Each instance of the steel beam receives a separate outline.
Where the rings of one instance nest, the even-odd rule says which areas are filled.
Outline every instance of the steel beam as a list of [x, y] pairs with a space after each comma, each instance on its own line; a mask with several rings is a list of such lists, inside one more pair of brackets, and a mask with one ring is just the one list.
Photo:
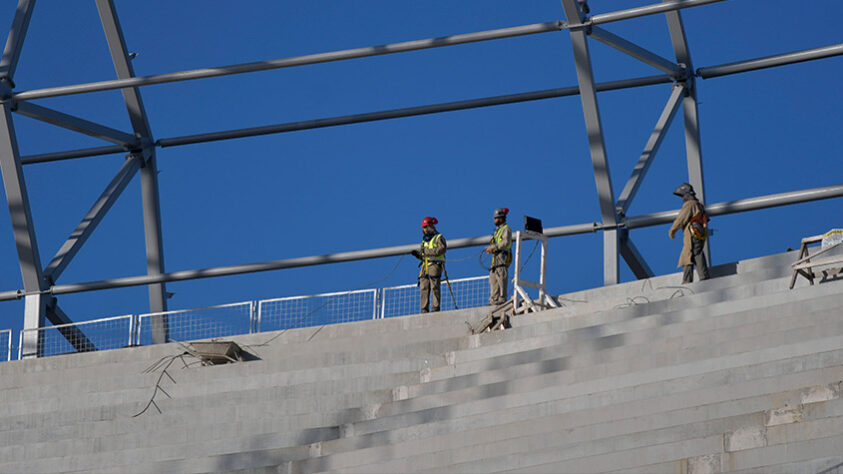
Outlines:
[[[617, 230], [612, 228], [616, 225], [615, 203], [604, 140], [587, 38], [584, 28], [570, 28], [570, 32], [587, 134], [600, 207], [603, 226], [607, 228], [604, 232], [604, 285], [618, 284], [619, 275], [618, 260], [618, 239]], [[576, 0], [561, 0], [569, 24], [582, 21], [582, 14]]]
[[126, 150], [139, 147], [140, 140], [134, 135], [51, 109], [27, 102], [20, 102], [15, 104], [14, 112], [31, 118], [100, 139], [124, 146]]
[[[239, 265], [180, 271], [157, 275], [146, 275], [54, 286], [47, 291], [56, 295], [153, 284], [216, 277], [319, 265], [382, 258], [403, 255], [418, 247], [418, 243], [398, 246], [272, 261]], [[843, 197], [843, 184], [757, 197], [713, 204], [707, 207], [708, 213], [713, 216], [756, 210], [826, 199]], [[679, 213], [679, 209], [668, 211], [631, 217], [623, 221], [621, 225], [628, 229], [641, 228], [671, 223]], [[549, 237], [557, 237], [592, 233], [606, 229], [601, 223], [593, 222], [566, 226], [546, 228], [543, 233]], [[488, 245], [489, 235], [450, 240], [448, 246], [453, 249], [484, 246]], [[0, 292], [0, 301], [19, 299], [26, 296], [26, 292], [22, 290]]]
[[53, 283], [57, 280], [66, 267], [81, 248], [96, 228], [102, 219], [109, 210], [138, 171], [142, 157], [135, 155], [129, 155], [125, 162], [116, 175], [79, 224], [59, 250], [45, 269], [44, 274], [49, 281]]
[[678, 109], [680, 101], [684, 95], [684, 88], [680, 83], [673, 86], [672, 92], [650, 136], [638, 161], [621, 193], [616, 205], [617, 213], [621, 216], [625, 215], [650, 166], [651, 165], [662, 142]]
[[595, 25], [635, 18], [693, 7], [724, 1], [725, 0], [664, 0], [663, 3], [647, 5], [609, 13], [595, 15], [588, 18], [585, 23]]
[[124, 153], [128, 150], [121, 146], [106, 146], [104, 147], [99, 147], [67, 151], [25, 156], [21, 157], [22, 164], [33, 164], [87, 157], [98, 156], [109, 154]]
[[[315, 64], [448, 46], [557, 31], [582, 25], [580, 20], [571, 24], [556, 21], [426, 39], [330, 52], [249, 63], [129, 78], [19, 92], [12, 97], [16, 100], [26, 100], [107, 90], [183, 81]], [[595, 25], [713, 3], [725, 0], [673, 0], [662, 3], [598, 15], [589, 18], [587, 23]]]
[[25, 100], [107, 90], [167, 83], [293, 67], [412, 51], [542, 33], [558, 31], [565, 27], [561, 21], [541, 23], [434, 38], [329, 52], [264, 61], [146, 76], [127, 78], [76, 85], [56, 87], [21, 92], [14, 95], [15, 100]]
[[[147, 273], [150, 275], [163, 274], [164, 266], [156, 156], [154, 151], [152, 135], [139, 91], [136, 87], [124, 87], [122, 91], [135, 134], [148, 143], [144, 150], [144, 162], [141, 168], [141, 182], [147, 261]], [[112, 0], [95, 0], [117, 75], [119, 80], [132, 80], [134, 76], [123, 34], [114, 5]], [[161, 283], [149, 285], [150, 312], [163, 312], [167, 310], [165, 286]], [[162, 343], [167, 341], [166, 331], [154, 331], [153, 342]]]
[[[59, 307], [55, 298], [44, 294], [39, 295], [27, 295], [28, 304], [30, 299], [37, 299], [43, 307], [43, 311], [54, 326], [60, 326], [55, 329], [69, 342], [77, 352], [85, 352], [97, 350], [93, 342], [76, 325], [70, 325], [72, 322], [64, 312]], [[40, 331], [24, 333], [20, 354], [21, 358], [39, 357], [43, 355], [43, 332]]]
[[74, 348], [78, 352], [88, 352], [97, 350], [95, 345], [84, 333], [81, 329], [75, 325], [67, 325], [73, 322], [69, 318], [58, 305], [55, 298], [50, 297], [46, 307], [48, 319], [56, 326], [64, 325], [56, 328]]
[[16, 12], [0, 63], [0, 80], [4, 80], [10, 82], [9, 87], [13, 87], [13, 79], [21, 53], [27, 30], [30, 23], [31, 17], [35, 4], [35, 0], [19, 0]]
[[[27, 295], [25, 301], [23, 329], [33, 329], [42, 327], [45, 322], [45, 313], [46, 307], [42, 292], [48, 286], [43, 277], [40, 256], [24, 177], [12, 118], [11, 103], [0, 103], [0, 167], [9, 208], [13, 233], [18, 255], [24, 291]], [[38, 346], [37, 330], [22, 341], [25, 348], [29, 350]]]
[[685, 74], [685, 70], [681, 69], [674, 63], [650, 51], [604, 29], [594, 26], [590, 28], [589, 35], [593, 38], [646, 64], [658, 69], [676, 79], [681, 79]]
[[[145, 285], [153, 283], [190, 280], [302, 267], [389, 257], [404, 255], [417, 248], [419, 244], [404, 245], [366, 250], [346, 252], [238, 265], [172, 272], [167, 274], [138, 276], [74, 284], [56, 285], [51, 290], [53, 294], [73, 293], [106, 289]], [[549, 237], [554, 237], [592, 233], [600, 229], [600, 223], [588, 223], [575, 225], [547, 228], [543, 233]], [[447, 247], [452, 250], [460, 248], [488, 246], [489, 235], [450, 240]], [[19, 298], [21, 293], [15, 292], [0, 293], [0, 301]]]
[[[843, 197], [843, 184], [762, 196], [732, 201], [728, 201], [707, 205], [706, 212], [711, 216], [725, 215], [801, 203], [827, 199]], [[627, 218], [624, 225], [630, 229], [639, 228], [671, 223], [678, 214], [679, 210], [666, 211]]]
[[833, 45], [772, 56], [707, 67], [699, 68], [695, 73], [700, 77], [704, 79], [779, 66], [793, 64], [813, 60], [843, 55], [843, 43]]
[[637, 248], [630, 239], [628, 229], [621, 229], [620, 234], [619, 250], [622, 256], [637, 279], [651, 278], [654, 274]]
[[[705, 206], [706, 200], [702, 161], [701, 143], [696, 85], [694, 76], [690, 73], [685, 81], [686, 89], [682, 104], [684, 116], [686, 151], [688, 174], [688, 181], [693, 187], [700, 202]], [[678, 11], [668, 11], [666, 15], [669, 31], [677, 63], [688, 71], [693, 71], [693, 66], [681, 16]], [[710, 244], [707, 239], [703, 247], [706, 260], [711, 264], [710, 249]], [[666, 3], [671, 0], [662, 0]]]
[[[327, 118], [294, 122], [235, 130], [160, 139], [156, 142], [156, 146], [165, 147], [187, 145], [206, 142], [320, 128], [439, 113], [553, 98], [578, 95], [580, 91], [578, 86], [544, 90], [428, 105]], [[659, 75], [596, 84], [595, 88], [598, 92], [667, 83], [673, 81], [669, 76]]]

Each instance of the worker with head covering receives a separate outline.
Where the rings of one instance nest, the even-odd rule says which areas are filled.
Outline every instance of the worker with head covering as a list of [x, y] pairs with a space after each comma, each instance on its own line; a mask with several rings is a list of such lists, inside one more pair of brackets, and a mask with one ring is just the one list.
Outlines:
[[435, 312], [440, 310], [440, 282], [444, 268], [447, 245], [445, 238], [434, 228], [438, 221], [435, 217], [425, 217], [422, 222], [423, 239], [418, 250], [414, 250], [410, 253], [421, 260], [419, 278], [421, 312], [426, 314], [429, 310]]
[[703, 251], [708, 232], [707, 225], [709, 220], [702, 205], [697, 199], [692, 186], [687, 183], [683, 183], [672, 193], [682, 198], [683, 204], [669, 231], [669, 236], [672, 240], [679, 229], [683, 230], [683, 246], [677, 267], [684, 267], [683, 283], [693, 283], [693, 273], [695, 263], [700, 280], [705, 280], [709, 278], [708, 266]]
[[490, 286], [490, 305], [498, 305], [507, 301], [508, 274], [508, 268], [512, 260], [512, 254], [511, 250], [512, 242], [512, 235], [510, 227], [506, 223], [506, 217], [509, 211], [509, 208], [496, 208], [493, 214], [493, 218], [496, 227], [489, 245], [485, 248], [485, 252], [492, 255], [489, 280]]

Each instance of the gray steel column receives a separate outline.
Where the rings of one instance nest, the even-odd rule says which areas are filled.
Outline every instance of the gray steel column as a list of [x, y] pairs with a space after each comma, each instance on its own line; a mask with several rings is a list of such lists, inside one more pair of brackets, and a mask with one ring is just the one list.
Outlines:
[[[45, 325], [45, 296], [41, 292], [49, 287], [43, 277], [41, 262], [29, 202], [12, 119], [10, 103], [6, 102], [0, 105], [0, 166], [7, 198], [25, 293], [26, 292], [23, 329], [35, 329]], [[28, 333], [23, 343], [23, 353], [30, 355], [37, 354], [38, 339], [36, 333]]]
[[582, 15], [576, 0], [561, 0], [568, 21], [572, 43], [583, 110], [599, 200], [604, 231], [604, 285], [617, 284], [619, 278], [618, 259], [618, 234], [616, 226], [615, 202], [603, 136], [587, 39], [584, 28], [574, 26], [582, 22]]
[[[685, 83], [686, 93], [683, 99], [683, 106], [685, 129], [686, 153], [688, 172], [688, 181], [693, 187], [700, 202], [705, 205], [706, 201], [702, 163], [701, 144], [697, 98], [695, 79], [693, 75], [693, 67], [681, 16], [678, 11], [668, 11], [666, 16], [672, 43], [678, 64], [689, 72]], [[704, 250], [706, 258], [711, 264], [709, 241], [706, 240]], [[665, 4], [671, 0], [664, 0]]]
[[[19, 60], [26, 34], [34, 8], [35, 0], [19, 0], [16, 13], [4, 50], [0, 63], [0, 81], [4, 80], [11, 83]], [[8, 84], [9, 87], [13, 88], [13, 84]]]
[[[141, 181], [147, 262], [147, 273], [151, 275], [164, 274], [164, 264], [156, 158], [151, 131], [141, 97], [136, 87], [122, 89], [123, 94], [135, 134], [144, 142], [143, 153], [144, 162], [141, 168]], [[96, 0], [97, 6], [107, 40], [118, 79], [126, 79], [134, 77], [134, 72], [129, 59], [124, 37], [112, 0]], [[150, 312], [162, 312], [167, 310], [166, 301], [166, 291], [163, 282], [149, 285]], [[167, 342], [167, 322], [163, 319], [161, 325], [153, 324], [153, 343]]]
[[[33, 221], [12, 118], [11, 92], [14, 85], [13, 78], [18, 62], [35, 3], [34, 0], [19, 0], [17, 8], [17, 12], [0, 61], [0, 96], [2, 100], [0, 114], [0, 169], [7, 198], [25, 293], [24, 329], [41, 328], [45, 324], [46, 304], [46, 296], [42, 293], [48, 286], [43, 278], [40, 255], [38, 249]], [[22, 343], [22, 353], [28, 356], [37, 355], [39, 332], [27, 334]]]

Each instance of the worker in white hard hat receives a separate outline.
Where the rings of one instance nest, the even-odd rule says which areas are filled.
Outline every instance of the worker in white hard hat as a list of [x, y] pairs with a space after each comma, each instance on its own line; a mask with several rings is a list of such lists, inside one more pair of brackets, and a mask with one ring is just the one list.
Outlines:
[[491, 254], [492, 258], [491, 264], [489, 281], [490, 285], [490, 305], [499, 305], [507, 301], [508, 273], [508, 268], [512, 261], [512, 254], [511, 250], [512, 242], [512, 235], [510, 227], [506, 223], [506, 217], [509, 211], [509, 208], [496, 208], [493, 214], [494, 223], [496, 228], [493, 234], [489, 246], [485, 247], [485, 252]]
[[438, 221], [435, 217], [425, 217], [422, 222], [423, 239], [418, 250], [414, 250], [410, 253], [421, 260], [419, 278], [421, 312], [426, 313], [430, 311], [436, 312], [440, 310], [440, 283], [444, 268], [447, 245], [445, 238], [434, 228]]

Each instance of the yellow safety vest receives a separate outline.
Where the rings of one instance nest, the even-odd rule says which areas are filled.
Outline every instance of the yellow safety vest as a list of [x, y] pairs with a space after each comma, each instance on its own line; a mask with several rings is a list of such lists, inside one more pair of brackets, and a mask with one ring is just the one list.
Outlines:
[[[509, 229], [508, 224], [503, 224], [497, 228], [491, 239], [491, 245], [499, 244], [503, 239], [503, 234], [505, 229]], [[505, 250], [507, 254], [505, 261], [502, 265], [509, 266], [511, 263], [512, 258], [511, 253], [511, 249], [512, 243], [510, 238], [510, 241], [507, 245]], [[493, 258], [493, 265], [494, 263], [494, 256]]]
[[[420, 276], [425, 273], [428, 267], [430, 262], [440, 263], [444, 264], [445, 260], [444, 254], [440, 256], [431, 256], [423, 255], [423, 265], [420, 274]], [[437, 246], [439, 240], [441, 236], [438, 232], [435, 236], [428, 241], [423, 241], [422, 244], [423, 248], [428, 249], [434, 250]]]

